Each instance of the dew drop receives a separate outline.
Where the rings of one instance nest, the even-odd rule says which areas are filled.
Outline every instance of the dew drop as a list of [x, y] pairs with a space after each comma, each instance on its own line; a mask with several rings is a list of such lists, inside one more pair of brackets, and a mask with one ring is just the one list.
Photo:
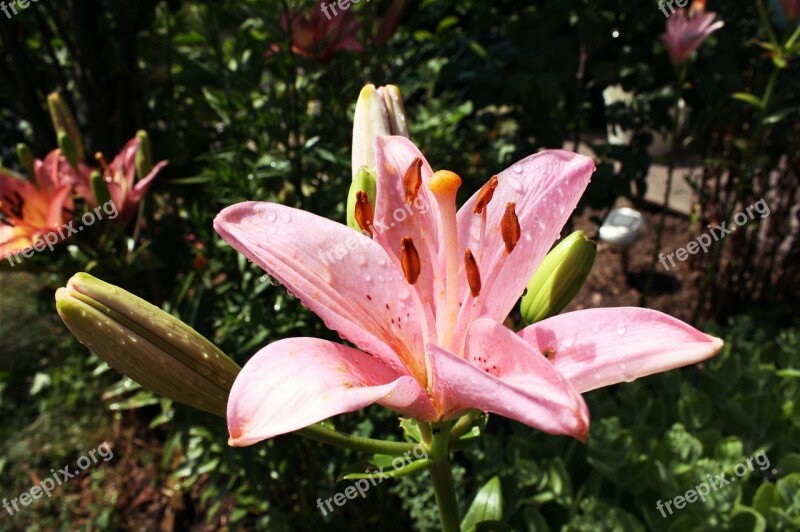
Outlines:
[[277, 215], [275, 211], [270, 209], [265, 212], [265, 218], [267, 222], [272, 223], [276, 221], [277, 219]]
[[515, 163], [512, 168], [513, 172], [517, 174], [521, 174], [523, 169], [522, 170], [522, 165], [518, 163]]
[[624, 335], [627, 331], [626, 327], [624, 323], [620, 321], [619, 320], [616, 324], [616, 333], [620, 336]]
[[372, 279], [372, 277], [370, 273], [365, 273], [364, 275], [364, 279], [366, 282], [370, 282]]
[[523, 192], [523, 187], [519, 179], [517, 178], [513, 178], [512, 176], [512, 178], [508, 180], [510, 186], [514, 191], [519, 192]]
[[401, 285], [401, 287], [399, 290], [398, 295], [399, 299], [403, 300], [407, 300], [410, 296], [410, 291], [405, 285]]
[[281, 214], [281, 218], [282, 222], [286, 223], [290, 223], [292, 219], [292, 215], [291, 211], [287, 209], [288, 210], [283, 210]]
[[563, 346], [568, 348], [571, 347], [575, 344], [576, 340], [576, 336], [575, 335], [572, 335], [565, 337], [562, 342]]

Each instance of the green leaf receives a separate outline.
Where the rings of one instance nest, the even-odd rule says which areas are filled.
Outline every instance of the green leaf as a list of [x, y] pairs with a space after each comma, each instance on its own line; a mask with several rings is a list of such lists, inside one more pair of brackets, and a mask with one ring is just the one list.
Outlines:
[[483, 522], [496, 522], [502, 520], [502, 491], [499, 477], [495, 476], [486, 483], [477, 493], [461, 524], [461, 532], [470, 532], [479, 530], [478, 525]]
[[[429, 467], [434, 463], [427, 456], [423, 448], [419, 446], [404, 456], [394, 456], [379, 454], [374, 454], [369, 458], [344, 467], [337, 480], [374, 479], [380, 481], [386, 478], [399, 478], [419, 472]], [[416, 456], [417, 449], [423, 451], [421, 459]]]
[[749, 93], [738, 92], [731, 95], [734, 99], [748, 103], [760, 109], [763, 108], [763, 103], [761, 99], [754, 95]]
[[747, 507], [738, 507], [734, 512], [732, 517], [729, 522], [727, 529], [732, 531], [749, 532], [765, 532], [767, 524], [766, 519], [762, 515], [751, 508]]

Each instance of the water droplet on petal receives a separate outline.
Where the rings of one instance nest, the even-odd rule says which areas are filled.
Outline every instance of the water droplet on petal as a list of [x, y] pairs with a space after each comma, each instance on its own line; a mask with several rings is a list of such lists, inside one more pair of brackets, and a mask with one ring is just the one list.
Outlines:
[[371, 274], [369, 273], [365, 273], [364, 275], [364, 279], [366, 282], [370, 282], [372, 279]]
[[621, 336], [625, 334], [627, 330], [625, 324], [621, 321], [617, 321], [616, 326], [616, 333]]
[[519, 179], [514, 177], [511, 177], [508, 181], [509, 185], [512, 189], [513, 190], [517, 192], [523, 192], [523, 187]]
[[266, 221], [271, 223], [276, 221], [277, 219], [277, 215], [275, 211], [271, 209], [265, 212], [265, 217]]
[[292, 219], [292, 214], [290, 210], [287, 209], [282, 211], [281, 216], [281, 220], [285, 223], [290, 223]]
[[512, 168], [513, 172], [517, 174], [521, 174], [523, 169], [522, 170], [522, 165], [518, 163], [515, 163]]

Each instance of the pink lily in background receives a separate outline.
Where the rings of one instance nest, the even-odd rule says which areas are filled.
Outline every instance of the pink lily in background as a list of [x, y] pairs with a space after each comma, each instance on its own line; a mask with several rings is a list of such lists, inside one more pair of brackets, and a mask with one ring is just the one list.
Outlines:
[[786, 18], [789, 22], [793, 22], [800, 19], [800, 0], [780, 0]]
[[549, 433], [568, 435], [586, 441], [590, 415], [580, 392], [701, 361], [714, 355], [723, 343], [667, 315], [641, 308], [593, 309], [560, 315], [529, 326], [517, 334], [502, 325], [581, 197], [595, 168], [591, 158], [555, 149], [530, 156], [494, 177], [457, 212], [455, 195], [462, 180], [450, 171], [434, 172], [418, 149], [406, 137], [377, 137], [377, 192], [374, 207], [361, 195], [356, 214], [362, 232], [304, 211], [273, 203], [247, 202], [227, 207], [213, 223], [224, 240], [272, 275], [355, 348], [313, 338], [287, 338], [264, 347], [243, 367], [230, 392], [227, 414], [231, 445], [244, 446], [376, 403], [421, 421], [437, 422], [452, 419], [474, 409], [505, 416]]
[[59, 150], [54, 150], [43, 160], [34, 160], [35, 181], [27, 181], [0, 169], [0, 260], [29, 249], [46, 234], [59, 230], [69, 220], [73, 206], [71, 181], [74, 171]]
[[[124, 223], [135, 213], [139, 203], [146, 193], [158, 173], [168, 162], [162, 161], [156, 164], [148, 174], [137, 182], [136, 177], [136, 154], [139, 147], [139, 140], [134, 136], [115, 157], [110, 164], [106, 163], [102, 155], [98, 153], [98, 158], [102, 166], [101, 171], [111, 199], [118, 210], [120, 223]], [[92, 207], [98, 207], [97, 202], [91, 192], [89, 172], [83, 171], [78, 174], [80, 178], [74, 185], [76, 193], [84, 197]]]
[[354, 37], [360, 26], [350, 10], [340, 11], [334, 16], [328, 10], [327, 1], [321, 0], [310, 15], [297, 12], [293, 13], [283, 13], [281, 17], [281, 24], [284, 30], [290, 35], [292, 43], [291, 51], [299, 56], [314, 58], [321, 62], [327, 62], [339, 51], [345, 50], [354, 51], [362, 51], [364, 46]]
[[673, 65], [680, 66], [686, 63], [691, 56], [708, 37], [712, 33], [725, 25], [723, 21], [715, 21], [716, 14], [712, 12], [705, 12], [705, 0], [695, 0], [689, 9], [679, 9], [667, 19], [666, 31], [661, 37], [666, 47]]

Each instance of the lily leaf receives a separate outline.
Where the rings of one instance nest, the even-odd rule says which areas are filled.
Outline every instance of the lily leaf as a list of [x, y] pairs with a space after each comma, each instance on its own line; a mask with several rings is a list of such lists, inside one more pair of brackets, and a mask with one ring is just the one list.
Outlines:
[[738, 92], [731, 95], [734, 99], [748, 103], [760, 109], [763, 108], [763, 103], [761, 99], [754, 95], [749, 93]]
[[[499, 478], [496, 476], [491, 479], [482, 487], [478, 491], [461, 524], [461, 532], [471, 532], [486, 528], [479, 526], [480, 523], [491, 522], [500, 522], [502, 519], [502, 490]], [[493, 531], [499, 528], [490, 527]]]
[[424, 470], [431, 466], [433, 462], [420, 446], [419, 449], [424, 452], [422, 458], [418, 458], [414, 453], [418, 453], [417, 448], [403, 456], [394, 456], [379, 454], [374, 454], [369, 458], [344, 467], [337, 480], [374, 479], [380, 481], [386, 478], [398, 478], [416, 473]]

